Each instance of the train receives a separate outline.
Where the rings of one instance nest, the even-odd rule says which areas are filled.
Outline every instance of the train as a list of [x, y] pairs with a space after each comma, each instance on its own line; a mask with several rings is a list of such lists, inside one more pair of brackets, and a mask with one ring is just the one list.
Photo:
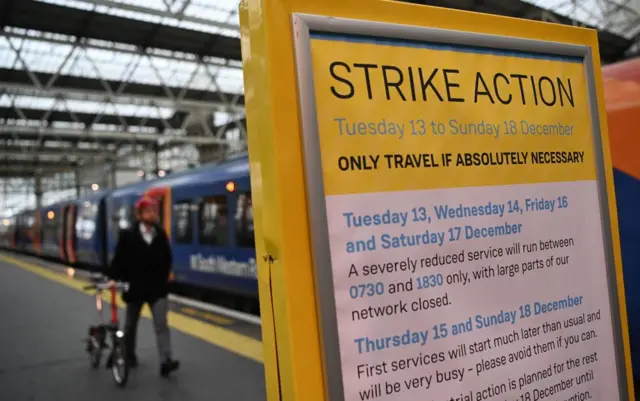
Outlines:
[[114, 189], [97, 191], [78, 198], [47, 205], [39, 209], [24, 210], [5, 220], [0, 241], [2, 246], [19, 252], [57, 261], [70, 266], [93, 272], [104, 273], [113, 258], [120, 230], [129, 228], [135, 221], [134, 204], [144, 195], [152, 196], [159, 201], [159, 222], [170, 238], [174, 261], [174, 286], [200, 299], [214, 294], [243, 303], [236, 306], [256, 312], [258, 294], [251, 193], [248, 156], [244, 154], [216, 164], [212, 164], [150, 180], [144, 180]]
[[632, 59], [603, 67], [603, 74], [605, 93], [605, 103], [607, 111], [607, 122], [610, 139], [609, 143], [613, 170], [622, 260], [630, 343], [635, 384], [640, 382], [640, 292], [635, 288], [640, 282], [640, 208], [640, 158], [637, 153], [640, 148], [640, 88], [640, 57]]

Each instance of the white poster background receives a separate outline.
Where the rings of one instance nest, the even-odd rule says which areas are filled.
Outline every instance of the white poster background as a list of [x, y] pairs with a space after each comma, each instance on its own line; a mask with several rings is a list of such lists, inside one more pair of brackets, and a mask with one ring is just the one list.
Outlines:
[[[473, 401], [477, 392], [513, 380], [548, 367], [597, 352], [598, 362], [568, 370], [566, 363], [563, 372], [542, 381], [486, 399], [516, 401], [526, 391], [542, 390], [563, 380], [574, 378], [573, 386], [566, 391], [548, 396], [544, 400], [567, 400], [576, 393], [588, 391], [592, 400], [611, 401], [619, 399], [602, 235], [596, 181], [584, 181], [526, 185], [501, 186], [328, 196], [326, 202], [345, 394], [346, 401], [361, 400], [360, 392], [382, 382], [382, 395], [377, 400], [425, 401], [454, 399], [473, 390]], [[418, 268], [414, 274], [402, 272], [363, 276], [361, 266], [439, 255], [510, 246], [515, 242], [526, 244], [572, 238], [576, 246], [491, 259], [423, 269]], [[446, 278], [447, 274], [462, 271], [470, 274], [484, 265], [498, 266], [538, 259], [569, 256], [569, 264], [522, 273], [522, 267], [516, 277], [500, 276], [471, 282], [467, 285], [455, 284], [419, 290], [415, 281], [418, 276], [440, 273]], [[541, 335], [499, 348], [453, 360], [449, 358], [448, 351], [463, 343], [467, 345], [500, 335], [540, 325], [545, 322], [562, 322], [568, 318], [600, 310], [600, 321]], [[475, 372], [476, 363], [520, 350], [525, 346], [557, 340], [558, 336], [581, 335], [594, 329], [598, 337], [565, 347], [564, 340], [561, 348], [484, 372], [478, 377]], [[451, 305], [437, 309], [352, 321], [352, 311], [373, 306], [440, 296], [447, 292]], [[366, 378], [357, 379], [357, 365], [374, 364], [445, 351], [447, 361]], [[372, 339], [402, 334], [407, 330], [429, 330], [426, 346], [412, 345], [359, 354], [354, 339], [367, 336]], [[425, 230], [446, 233], [444, 246], [432, 245], [400, 249], [380, 249], [380, 234], [417, 234]], [[450, 227], [470, 225], [477, 227], [498, 225], [505, 222], [523, 225], [521, 234], [482, 239], [464, 240], [464, 230], [458, 242], [448, 242]], [[492, 215], [438, 221], [434, 209], [435, 205], [464, 206], [482, 206], [488, 203], [505, 204], [505, 215], [501, 218]], [[406, 227], [397, 225], [348, 228], [343, 213], [365, 214], [384, 213], [388, 208], [393, 212], [410, 212]], [[390, 283], [404, 282], [413, 279], [413, 291], [352, 299], [349, 294], [349, 286], [382, 281], [387, 289]], [[521, 319], [519, 305], [562, 300], [569, 296], [583, 296], [583, 303], [579, 306]], [[496, 314], [502, 311], [516, 311], [516, 322], [477, 330], [474, 316]], [[350, 254], [345, 251], [347, 241], [369, 239], [374, 233], [377, 237], [378, 250]], [[525, 198], [555, 200], [555, 211], [526, 212]], [[464, 368], [463, 380], [436, 384], [436, 371], [447, 371]], [[407, 389], [404, 380], [433, 375], [430, 388]], [[412, 223], [411, 208], [425, 206], [432, 223]], [[469, 319], [473, 321], [473, 332], [451, 336], [451, 326]], [[445, 339], [433, 340], [433, 325], [447, 323], [449, 334]], [[400, 382], [402, 391], [389, 396], [385, 395], [384, 382]], [[595, 375], [594, 380], [576, 386], [575, 378], [592, 369]], [[507, 200], [518, 200], [523, 214], [508, 214]], [[568, 207], [558, 209], [559, 196], [567, 196]], [[352, 263], [361, 275], [348, 277]]]

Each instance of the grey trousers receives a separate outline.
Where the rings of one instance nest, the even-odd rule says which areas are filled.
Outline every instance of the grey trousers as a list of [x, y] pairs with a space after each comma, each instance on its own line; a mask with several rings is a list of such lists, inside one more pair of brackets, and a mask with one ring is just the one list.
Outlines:
[[[167, 298], [160, 298], [150, 305], [156, 337], [156, 343], [161, 363], [172, 358], [171, 340], [167, 317], [169, 304]], [[137, 330], [140, 315], [144, 303], [131, 302], [127, 304], [126, 312], [125, 335], [125, 348], [129, 357], [133, 357], [135, 354]]]

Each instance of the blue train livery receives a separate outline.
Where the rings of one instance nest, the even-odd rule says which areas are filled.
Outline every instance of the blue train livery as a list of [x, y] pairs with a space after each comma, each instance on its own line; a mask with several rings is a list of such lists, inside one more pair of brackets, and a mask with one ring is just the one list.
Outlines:
[[130, 228], [135, 220], [134, 203], [144, 195], [152, 196], [160, 202], [160, 222], [171, 240], [174, 262], [174, 276], [177, 284], [204, 290], [230, 294], [257, 301], [257, 287], [252, 206], [248, 157], [244, 155], [218, 164], [212, 164], [153, 180], [142, 181], [112, 190], [91, 193], [80, 198], [45, 206], [39, 210], [26, 210], [8, 219], [0, 239], [2, 246], [62, 262], [80, 268], [97, 271], [108, 269], [114, 254], [120, 230]]

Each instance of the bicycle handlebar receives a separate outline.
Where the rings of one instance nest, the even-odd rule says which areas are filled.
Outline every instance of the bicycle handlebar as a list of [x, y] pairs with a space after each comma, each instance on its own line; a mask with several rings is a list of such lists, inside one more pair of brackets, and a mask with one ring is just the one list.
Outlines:
[[[84, 287], [84, 290], [99, 290], [97, 291], [107, 290], [111, 288], [108, 283], [99, 283], [97, 284], [93, 284]], [[123, 283], [119, 282], [115, 284], [115, 288], [118, 290], [124, 290], [128, 289], [129, 285], [128, 283]]]

